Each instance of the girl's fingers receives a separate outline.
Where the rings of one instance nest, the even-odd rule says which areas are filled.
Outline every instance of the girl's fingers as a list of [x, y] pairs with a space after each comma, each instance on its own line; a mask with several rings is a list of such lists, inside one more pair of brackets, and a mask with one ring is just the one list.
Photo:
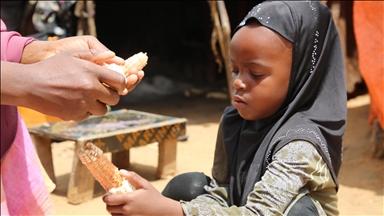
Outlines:
[[[110, 208], [115, 207], [117, 209], [122, 206], [126, 203], [127, 196], [129, 196], [129, 194], [113, 194], [111, 195], [107, 194], [103, 196], [102, 199]], [[115, 210], [114, 212], [116, 212]]]
[[122, 210], [124, 205], [115, 205], [117, 206], [109, 205], [107, 203], [106, 210], [112, 215], [123, 215], [123, 210]]
[[142, 187], [146, 184], [147, 180], [146, 180], [136, 173], [131, 171], [126, 171], [128, 170], [121, 169], [120, 172], [120, 174], [124, 177], [137, 189], [144, 188]]

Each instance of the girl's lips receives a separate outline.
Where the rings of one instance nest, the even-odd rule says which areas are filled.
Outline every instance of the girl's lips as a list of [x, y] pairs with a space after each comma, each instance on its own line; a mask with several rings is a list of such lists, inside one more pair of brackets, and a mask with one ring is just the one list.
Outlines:
[[234, 102], [237, 103], [235, 102], [240, 103], [245, 103], [241, 97], [237, 95], [234, 95]]
[[242, 99], [240, 96], [236, 95], [234, 97], [234, 104], [235, 108], [238, 108], [236, 109], [243, 107], [247, 105]]

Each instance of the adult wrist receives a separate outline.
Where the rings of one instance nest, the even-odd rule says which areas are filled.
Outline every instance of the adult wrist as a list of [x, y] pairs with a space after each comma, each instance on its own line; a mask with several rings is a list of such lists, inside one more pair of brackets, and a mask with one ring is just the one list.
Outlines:
[[29, 102], [26, 102], [28, 98], [27, 97], [28, 95], [24, 87], [26, 85], [23, 81], [22, 77], [24, 77], [23, 72], [28, 70], [25, 65], [20, 64], [11, 62], [2, 61], [1, 74], [2, 79], [7, 80], [7, 82], [2, 82], [1, 89], [1, 104], [7, 105], [20, 106], [24, 106]]
[[49, 42], [43, 41], [38, 41], [36, 40], [26, 45], [23, 50], [21, 59], [20, 63], [24, 64], [28, 64], [35, 63], [41, 61], [45, 59], [45, 57], [49, 52], [47, 44]]

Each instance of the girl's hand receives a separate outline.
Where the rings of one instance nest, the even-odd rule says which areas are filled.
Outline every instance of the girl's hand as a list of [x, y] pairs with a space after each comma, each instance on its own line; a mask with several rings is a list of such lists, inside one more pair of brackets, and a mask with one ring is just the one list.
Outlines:
[[165, 197], [158, 191], [146, 180], [134, 172], [130, 172], [125, 170], [120, 170], [121, 175], [126, 178], [130, 183], [136, 187], [136, 190], [130, 193], [124, 194], [109, 194], [105, 195], [102, 199], [107, 204], [106, 208], [108, 212], [112, 215], [184, 215], [181, 207], [180, 203], [171, 199]]

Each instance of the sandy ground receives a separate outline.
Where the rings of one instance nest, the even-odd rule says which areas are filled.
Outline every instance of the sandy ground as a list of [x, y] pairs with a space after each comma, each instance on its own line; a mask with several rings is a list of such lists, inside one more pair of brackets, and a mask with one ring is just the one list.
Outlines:
[[[370, 129], [366, 122], [369, 109], [369, 98], [366, 94], [349, 101], [348, 106], [348, 122], [344, 142], [344, 149], [343, 162], [339, 176], [340, 185], [339, 194], [339, 207], [341, 215], [384, 215], [383, 189], [384, 171], [384, 160], [380, 160], [373, 157], [373, 147], [370, 141]], [[199, 171], [209, 175], [213, 159], [214, 146], [218, 123], [224, 107], [228, 105], [228, 101], [200, 98], [192, 98], [186, 99], [175, 98], [154, 102], [120, 104], [113, 109], [123, 108], [131, 109], [178, 117], [188, 118], [187, 132], [190, 136], [187, 140], [178, 143], [177, 156], [177, 174], [192, 171]], [[68, 204], [66, 199], [67, 187], [72, 166], [72, 157], [74, 153], [74, 142], [69, 142], [53, 143], [54, 166], [57, 179], [57, 188], [51, 195], [57, 215], [108, 215], [101, 197], [104, 193], [100, 185], [96, 184], [94, 198], [91, 200], [78, 205]], [[157, 156], [158, 152], [156, 143], [131, 149], [131, 166], [127, 169], [135, 171], [147, 179], [161, 192], [171, 177], [164, 179], [156, 179]]]

